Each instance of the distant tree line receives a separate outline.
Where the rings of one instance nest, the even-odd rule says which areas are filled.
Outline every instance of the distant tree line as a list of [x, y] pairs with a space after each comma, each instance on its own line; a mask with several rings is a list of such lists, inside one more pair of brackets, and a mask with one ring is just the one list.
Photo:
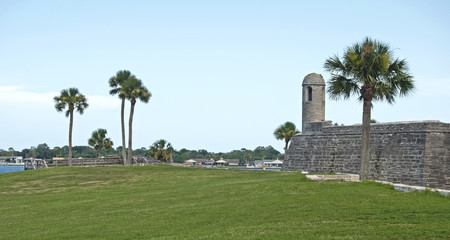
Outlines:
[[[235, 150], [225, 153], [220, 152], [218, 153], [209, 152], [203, 149], [197, 150], [190, 150], [183, 148], [179, 151], [172, 149], [171, 157], [173, 162], [180, 163], [190, 159], [210, 159], [212, 158], [216, 160], [221, 158], [228, 159], [239, 159], [241, 164], [244, 164], [252, 160], [265, 159], [284, 159], [284, 154], [282, 154], [271, 146], [264, 147], [260, 146], [252, 150], [243, 148], [239, 150]], [[0, 149], [0, 156], [21, 156], [24, 158], [30, 158], [51, 159], [55, 157], [60, 157], [67, 158], [69, 153], [69, 147], [67, 146], [50, 148], [45, 142], [35, 147], [26, 148], [21, 151], [17, 151], [10, 147], [8, 150]], [[72, 156], [75, 158], [95, 158], [99, 156], [98, 151], [94, 150], [94, 148], [89, 146], [72, 146]], [[161, 149], [156, 149], [152, 145], [149, 149], [143, 147], [132, 151], [134, 155], [144, 156], [148, 158], [155, 158], [154, 155], [159, 156], [161, 153]], [[122, 152], [122, 145], [114, 149], [104, 149], [102, 155], [106, 156], [111, 155], [121, 156]], [[166, 161], [166, 158], [161, 160]]]
[[252, 150], [243, 148], [240, 150], [234, 150], [230, 152], [226, 153], [219, 152], [219, 153], [208, 152], [207, 150], [189, 150], [184, 148], [178, 151], [175, 151], [174, 158], [173, 162], [183, 162], [190, 159], [218, 159], [222, 158], [227, 159], [239, 159], [241, 164], [244, 164], [250, 161], [260, 159], [284, 159], [284, 154], [282, 154], [271, 146], [264, 147], [260, 146]]
[[[62, 147], [57, 146], [52, 149], [45, 143], [42, 143], [35, 147], [26, 148], [21, 151], [17, 151], [12, 148], [7, 149], [9, 150], [0, 149], [0, 156], [21, 156], [24, 158], [30, 158], [51, 159], [55, 157], [67, 158], [69, 154], [69, 147], [70, 146], [66, 145]], [[89, 146], [72, 146], [72, 156], [75, 158], [83, 157], [84, 158], [95, 158], [99, 156], [97, 151], [93, 148]], [[116, 149], [109, 149], [107, 150], [103, 150], [103, 155], [118, 155]]]

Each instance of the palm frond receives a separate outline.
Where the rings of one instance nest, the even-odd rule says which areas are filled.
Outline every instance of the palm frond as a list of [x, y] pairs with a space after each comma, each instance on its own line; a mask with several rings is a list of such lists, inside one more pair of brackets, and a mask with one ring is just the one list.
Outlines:
[[330, 95], [330, 98], [334, 99], [338, 99], [342, 97], [347, 100], [352, 94], [358, 94], [359, 92], [359, 84], [352, 79], [346, 78], [345, 76], [341, 75], [332, 74], [332, 77], [330, 81], [329, 80], [329, 85], [327, 91]]
[[60, 112], [67, 108], [67, 112], [66, 110], [65, 115], [68, 118], [75, 108], [81, 114], [83, 114], [84, 110], [89, 106], [86, 97], [82, 94], [81, 94], [77, 88], [70, 88], [68, 89], [62, 90], [60, 95], [54, 97], [56, 111]]
[[88, 144], [93, 147], [97, 151], [101, 151], [105, 149], [111, 149], [113, 145], [113, 142], [109, 139], [111, 138], [106, 138], [107, 130], [105, 129], [98, 129], [94, 131], [93, 131], [89, 140], [88, 138]]
[[290, 140], [294, 135], [299, 133], [299, 132], [296, 128], [295, 124], [291, 122], [286, 122], [275, 129], [274, 133], [273, 133], [275, 138], [278, 140], [284, 140], [288, 139], [290, 142]]
[[328, 71], [334, 73], [334, 72], [338, 72], [344, 74], [344, 73], [346, 69], [345, 65], [340, 60], [338, 55], [334, 55], [334, 56], [327, 59], [326, 60], [324, 64], [324, 68]]
[[134, 77], [130, 77], [129, 80], [128, 80], [124, 83], [123, 88], [119, 95], [120, 96], [124, 97], [130, 100], [133, 100], [138, 99], [145, 103], [146, 103], [150, 100], [151, 94], [148, 90], [143, 84], [141, 80]]
[[108, 82], [109, 82], [109, 86], [113, 89], [110, 90], [110, 94], [113, 95], [120, 93], [122, 90], [122, 88], [123, 84], [131, 78], [134, 78], [135, 76], [131, 74], [131, 72], [127, 70], [121, 70], [117, 72], [116, 75], [111, 77]]
[[[342, 97], [347, 100], [353, 94], [359, 94], [359, 100], [363, 100], [364, 98], [376, 100], [385, 100], [392, 104], [395, 100], [396, 96], [404, 96], [411, 93], [414, 88], [414, 82], [411, 75], [408, 72], [408, 68], [405, 60], [393, 60], [393, 52], [388, 44], [367, 37], [360, 43], [356, 43], [346, 48], [342, 60], [336, 55], [326, 60], [324, 66], [325, 70], [329, 71], [332, 76], [329, 82], [328, 92], [332, 99], [338, 99]], [[368, 92], [361, 90], [364, 85], [364, 89], [373, 89]]]

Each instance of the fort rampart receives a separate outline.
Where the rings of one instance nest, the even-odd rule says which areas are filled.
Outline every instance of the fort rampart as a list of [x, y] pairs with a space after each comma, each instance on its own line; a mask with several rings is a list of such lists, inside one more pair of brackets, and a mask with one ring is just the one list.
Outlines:
[[[377, 123], [371, 125], [370, 151], [371, 155], [369, 179], [435, 188], [450, 189], [450, 124], [437, 121], [422, 121], [416, 122]], [[294, 171], [303, 170], [312, 173], [359, 173], [360, 169], [361, 139], [361, 125], [341, 126], [333, 126], [330, 121], [310, 122], [309, 131], [294, 136], [286, 154], [282, 171]]]

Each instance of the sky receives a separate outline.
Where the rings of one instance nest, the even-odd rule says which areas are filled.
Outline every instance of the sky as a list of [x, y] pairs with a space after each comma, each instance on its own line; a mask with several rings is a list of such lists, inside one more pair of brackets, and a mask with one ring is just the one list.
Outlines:
[[[64, 114], [55, 110], [53, 98], [64, 89], [75, 87], [87, 97], [89, 105], [83, 115], [74, 114], [73, 145], [86, 145], [91, 133], [98, 128], [105, 128], [115, 147], [121, 146], [120, 105], [119, 97], [109, 95], [108, 79], [120, 70], [128, 70], [138, 77], [153, 94], [148, 104], [137, 102], [135, 110], [133, 128], [133, 148], [148, 147], [159, 139], [166, 139], [178, 150], [185, 148], [194, 150], [205, 149], [211, 152], [226, 152], [243, 148], [249, 149], [270, 145], [283, 152], [284, 143], [273, 138], [273, 130], [287, 121], [294, 122], [301, 131], [301, 86], [304, 76], [313, 72], [322, 74], [327, 82], [331, 76], [322, 68], [326, 59], [336, 54], [341, 56], [346, 47], [361, 41], [367, 36], [389, 44], [397, 58], [406, 59], [417, 88], [411, 96], [398, 99], [393, 105], [383, 102], [375, 102], [371, 117], [379, 122], [431, 120], [450, 122], [450, 1], [414, 1], [410, 0], [386, 1], [290, 1], [282, 0], [172, 1], [103, 1], [99, 0], [45, 1], [0, 0], [0, 126], [1, 130], [0, 149], [12, 148], [19, 150], [45, 143], [51, 147], [68, 145], [69, 120]], [[348, 100], [331, 100], [326, 96], [326, 120], [345, 125], [361, 123], [363, 105], [354, 97]], [[126, 109], [126, 121], [128, 122], [129, 102]]]

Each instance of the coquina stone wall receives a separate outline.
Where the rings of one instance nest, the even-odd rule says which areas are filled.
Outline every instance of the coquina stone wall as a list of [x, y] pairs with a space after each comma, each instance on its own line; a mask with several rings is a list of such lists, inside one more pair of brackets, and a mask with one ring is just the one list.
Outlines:
[[[450, 189], [450, 124], [437, 121], [422, 121], [416, 122], [380, 123], [371, 125], [371, 142], [370, 147], [371, 155], [369, 179], [436, 188]], [[294, 136], [286, 154], [283, 171], [294, 171], [303, 170], [312, 173], [360, 173], [361, 125], [343, 126], [332, 126], [331, 122], [310, 122], [310, 131]]]

